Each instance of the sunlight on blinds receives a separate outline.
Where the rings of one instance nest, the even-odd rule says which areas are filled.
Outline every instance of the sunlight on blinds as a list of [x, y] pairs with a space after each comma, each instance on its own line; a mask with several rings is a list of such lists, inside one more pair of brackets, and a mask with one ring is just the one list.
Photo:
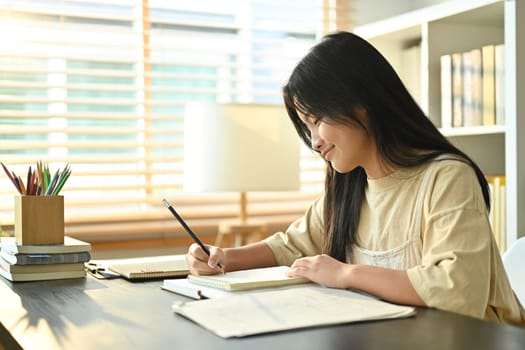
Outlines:
[[[323, 30], [323, 14], [327, 4], [321, 0], [224, 0], [220, 1], [120, 0], [22, 0], [18, 1], [0, 0], [0, 144], [0, 160], [18, 173], [40, 160], [58, 168], [69, 162], [73, 172], [62, 192], [66, 203], [66, 220], [73, 222], [104, 222], [164, 218], [160, 198], [169, 196], [176, 197], [179, 205], [186, 206], [190, 218], [236, 217], [236, 194], [214, 194], [191, 197], [182, 193], [183, 161], [183, 112], [185, 103], [194, 100], [206, 100], [222, 102], [282, 104], [281, 87], [294, 65], [319, 38]], [[302, 193], [253, 194], [250, 209], [256, 215], [300, 214], [321, 189], [324, 176], [324, 163], [308, 150], [302, 149]], [[14, 191], [7, 177], [2, 175], [0, 179], [0, 224], [12, 224]]]

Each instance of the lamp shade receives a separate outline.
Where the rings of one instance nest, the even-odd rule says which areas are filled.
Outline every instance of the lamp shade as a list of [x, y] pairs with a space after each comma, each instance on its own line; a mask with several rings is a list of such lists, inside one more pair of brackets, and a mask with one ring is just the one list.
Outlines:
[[199, 101], [186, 104], [184, 126], [184, 187], [186, 191], [202, 192], [215, 191], [234, 191], [238, 192], [298, 190], [300, 185], [299, 174], [300, 149], [298, 136], [283, 106], [259, 104], [223, 104]]

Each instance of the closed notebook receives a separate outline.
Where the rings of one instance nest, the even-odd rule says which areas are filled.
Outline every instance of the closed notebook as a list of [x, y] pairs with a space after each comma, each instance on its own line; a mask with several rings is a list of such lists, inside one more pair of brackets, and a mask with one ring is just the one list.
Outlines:
[[202, 299], [217, 298], [231, 295], [235, 293], [243, 293], [243, 291], [239, 291], [235, 292], [225, 290], [196, 284], [190, 282], [188, 278], [183, 278], [181, 279], [165, 279], [162, 284], [161, 289], [165, 290], [181, 295], [195, 299]]
[[294, 284], [309, 283], [308, 279], [301, 277], [289, 277], [285, 275], [289, 268], [286, 266], [276, 266], [278, 267], [263, 268], [244, 270], [224, 273], [215, 275], [203, 276], [190, 275], [188, 278], [190, 282], [201, 285], [210, 287], [219, 288], [230, 291], [246, 290], [251, 289], [282, 286]]
[[250, 293], [264, 292], [270, 290], [281, 290], [297, 288], [301, 288], [307, 285], [313, 285], [313, 283], [301, 284], [296, 284], [272, 287], [270, 288], [266, 288], [242, 290], [233, 290], [233, 291], [201, 285], [190, 282], [189, 278], [184, 278], [180, 279], [164, 279], [161, 289], [168, 291], [194, 299], [212, 299], [225, 297], [235, 295], [240, 295]]
[[110, 263], [107, 265], [109, 270], [118, 274], [127, 279], [132, 280], [160, 279], [169, 278], [185, 277], [188, 275], [189, 271], [187, 264], [183, 256], [167, 256], [165, 257], [156, 257], [153, 259], [139, 258]]

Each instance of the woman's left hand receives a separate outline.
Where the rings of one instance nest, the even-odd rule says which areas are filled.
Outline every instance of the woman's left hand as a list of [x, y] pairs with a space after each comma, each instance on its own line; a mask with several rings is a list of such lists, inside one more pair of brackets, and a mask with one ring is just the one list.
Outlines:
[[304, 277], [314, 282], [327, 287], [336, 288], [348, 288], [349, 283], [348, 278], [348, 273], [351, 265], [343, 263], [327, 255], [324, 254], [311, 257], [306, 257], [298, 259], [293, 263], [287, 274], [290, 277]]

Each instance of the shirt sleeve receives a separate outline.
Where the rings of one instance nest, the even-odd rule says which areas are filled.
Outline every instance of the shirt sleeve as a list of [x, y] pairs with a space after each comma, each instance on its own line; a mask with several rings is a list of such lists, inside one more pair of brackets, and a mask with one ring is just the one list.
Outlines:
[[322, 210], [324, 197], [321, 197], [312, 204], [307, 210], [304, 216], [291, 224], [285, 232], [278, 232], [265, 239], [265, 243], [270, 247], [274, 254], [279, 265], [285, 265], [290, 266], [296, 259], [307, 256], [311, 256], [320, 254], [322, 250], [323, 220], [323, 215]]
[[422, 233], [422, 263], [407, 271], [409, 279], [418, 294], [428, 306], [457, 312], [474, 317], [483, 318], [485, 314], [490, 291], [492, 250], [494, 242], [486, 208], [478, 181], [473, 170], [466, 164], [455, 161], [438, 169], [430, 186], [424, 205], [424, 218], [425, 226]]

